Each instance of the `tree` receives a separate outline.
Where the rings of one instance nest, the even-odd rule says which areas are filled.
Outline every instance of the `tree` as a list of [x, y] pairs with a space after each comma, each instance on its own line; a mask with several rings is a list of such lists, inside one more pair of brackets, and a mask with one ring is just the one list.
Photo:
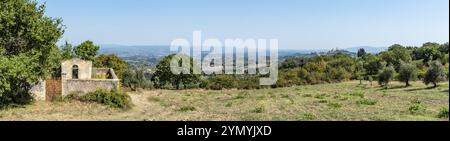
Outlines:
[[178, 57], [182, 58], [179, 63], [181, 63], [182, 59], [190, 59], [190, 74], [182, 74], [184, 73], [176, 74], [172, 73], [171, 68], [171, 61], [177, 56], [174, 54], [167, 56], [160, 61], [157, 65], [156, 68], [156, 73], [155, 71], [153, 78], [152, 76], [152, 80], [156, 87], [160, 88], [165, 85], [170, 84], [176, 87], [176, 89], [180, 89], [179, 85], [183, 85], [185, 87], [189, 84], [195, 83], [199, 83], [200, 76], [197, 74], [193, 74], [193, 67], [195, 63], [192, 57], [185, 56], [181, 55]]
[[439, 44], [437, 43], [433, 43], [429, 42], [424, 44], [423, 43], [422, 47], [417, 50], [417, 59], [423, 59], [423, 62], [426, 63], [427, 63], [434, 60], [440, 59], [444, 56], [443, 55], [440, 51], [441, 48], [444, 52], [445, 51], [445, 47], [443, 47]]
[[61, 51], [61, 54], [62, 60], [70, 59], [75, 57], [76, 56], [74, 52], [72, 44], [71, 44], [66, 41], [65, 44], [60, 47]]
[[383, 68], [378, 75], [378, 81], [379, 85], [384, 86], [386, 87], [393, 78], [395, 73], [395, 71], [394, 67], [390, 66]]
[[383, 67], [381, 63], [381, 61], [378, 57], [374, 55], [369, 54], [364, 57], [364, 70], [366, 71], [366, 75], [377, 75], [380, 69], [384, 68]]
[[397, 44], [396, 44], [389, 47], [388, 51], [382, 52], [380, 53], [380, 57], [390, 65], [394, 65], [393, 66], [397, 72], [398, 71], [400, 67], [400, 63], [401, 61], [405, 62], [409, 62], [412, 61], [412, 52], [413, 51], [409, 50], [401, 45]]
[[3, 0], [0, 3], [0, 74], [0, 106], [10, 104], [15, 104], [29, 101], [29, 91], [32, 85], [36, 84], [39, 80], [46, 79], [52, 72], [53, 68], [57, 67], [59, 59], [55, 56], [59, 51], [56, 44], [64, 32], [62, 22], [62, 20], [45, 16], [45, 5], [39, 5], [36, 1], [26, 0]]
[[98, 53], [100, 47], [96, 45], [91, 41], [87, 40], [89, 41], [86, 41], [77, 46], [74, 50], [76, 55], [82, 59], [87, 60], [93, 61]]
[[356, 72], [357, 78], [360, 82], [360, 85], [362, 85], [362, 81], [364, 78], [364, 70], [365, 72], [364, 67], [364, 62], [361, 60], [357, 62], [356, 68]]
[[145, 72], [144, 68], [140, 67], [132, 69], [130, 68], [124, 70], [123, 77], [122, 81], [124, 86], [131, 88], [131, 90], [136, 91], [138, 87], [139, 88], [150, 88], [152, 84], [148, 80], [145, 76]]
[[369, 80], [371, 86], [373, 86], [373, 77], [372, 76], [368, 76], [368, 80]]
[[357, 57], [363, 57], [367, 54], [364, 48], [360, 48], [357, 53]]
[[444, 54], [448, 54], [449, 52], [449, 43], [448, 42], [443, 44], [439, 47], [440, 52]]
[[446, 78], [446, 76], [443, 65], [438, 61], [431, 61], [433, 62], [429, 63], [429, 67], [427, 71], [423, 80], [426, 85], [432, 83], [434, 87], [437, 87], [437, 83], [438, 83], [445, 80]]
[[121, 79], [123, 78], [123, 74], [124, 72], [128, 67], [128, 63], [122, 59], [117, 56], [113, 54], [110, 54], [106, 55], [101, 55], [94, 59], [94, 66], [98, 68], [113, 68], [117, 76]]
[[406, 84], [406, 86], [410, 86], [409, 82], [416, 79], [417, 77], [417, 69], [415, 64], [411, 63], [401, 62], [400, 68], [399, 71], [399, 81], [407, 83]]

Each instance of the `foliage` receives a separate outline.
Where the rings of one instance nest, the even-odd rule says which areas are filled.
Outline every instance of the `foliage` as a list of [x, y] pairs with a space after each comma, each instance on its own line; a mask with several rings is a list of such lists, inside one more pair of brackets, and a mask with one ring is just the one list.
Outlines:
[[76, 57], [72, 44], [71, 44], [66, 41], [65, 44], [60, 47], [62, 60], [70, 59]]
[[67, 97], [69, 99], [73, 99], [82, 101], [87, 102], [96, 102], [98, 103], [107, 105], [114, 108], [129, 109], [132, 107], [131, 97], [128, 94], [120, 92], [116, 90], [107, 91], [107, 90], [100, 89], [93, 92], [88, 93], [83, 95], [78, 93], [74, 93]]
[[123, 75], [124, 71], [128, 68], [128, 63], [124, 60], [113, 54], [109, 54], [107, 55], [101, 55], [95, 58], [94, 63], [94, 67], [101, 68], [113, 68], [114, 71], [117, 76], [121, 79], [123, 79]]
[[400, 63], [403, 61], [404, 62], [408, 62], [412, 61], [412, 56], [411, 58], [412, 51], [409, 50], [401, 45], [397, 44], [396, 44], [389, 47], [388, 51], [381, 52], [380, 54], [380, 58], [386, 62], [387, 62], [387, 65], [391, 65], [396, 69], [394, 70], [398, 71], [400, 67]]
[[398, 77], [399, 81], [407, 83], [406, 84], [406, 86], [410, 86], [410, 84], [409, 82], [416, 79], [417, 77], [417, 70], [416, 65], [412, 64], [414, 63], [409, 63], [401, 62], [400, 69], [399, 68], [399, 73]]
[[395, 69], [391, 66], [390, 66], [383, 68], [378, 75], [378, 81], [379, 85], [383, 86], [387, 86], [389, 83], [393, 78], [395, 73]]
[[60, 38], [64, 32], [61, 18], [57, 19], [45, 16], [45, 5], [39, 5], [37, 2], [28, 0], [5, 0], [0, 3], [0, 75], [0, 105], [16, 104], [22, 102], [29, 97], [29, 91], [32, 85], [37, 83], [39, 80], [47, 78], [51, 74], [53, 69], [59, 66], [59, 52], [56, 43]]
[[437, 87], [437, 83], [438, 83], [445, 80], [446, 78], [446, 76], [444, 68], [440, 62], [441, 61], [432, 61], [434, 62], [430, 62], [429, 66], [430, 66], [427, 71], [423, 80], [426, 85], [430, 84], [430, 83], [434, 85], [434, 87]]
[[122, 82], [125, 87], [127, 87], [132, 88], [130, 89], [134, 91], [138, 88], [146, 89], [150, 89], [153, 88], [153, 85], [151, 81], [149, 81], [145, 75], [145, 73], [144, 68], [134, 68], [136, 69], [129, 68], [124, 71], [123, 76]]
[[75, 47], [74, 51], [76, 55], [82, 59], [87, 60], [93, 61], [98, 53], [100, 47], [96, 45], [91, 41], [88, 40]]
[[420, 100], [416, 99], [412, 101], [411, 100], [411, 104], [409, 108], [408, 107], [408, 111], [412, 114], [418, 114], [422, 113], [426, 111], [426, 107], [424, 106]]
[[439, 118], [447, 118], [448, 120], [449, 116], [449, 111], [448, 107], [443, 107], [440, 111], [438, 115]]
[[181, 63], [182, 59], [190, 59], [190, 71], [189, 69], [190, 74], [182, 74], [184, 73], [176, 74], [172, 73], [171, 68], [171, 60], [176, 59], [177, 55], [173, 54], [162, 59], [156, 67], [156, 71], [152, 77], [152, 81], [155, 85], [155, 87], [160, 88], [161, 88], [165, 85], [171, 85], [175, 87], [177, 88], [175, 89], [180, 89], [180, 85], [183, 85], [186, 89], [187, 85], [198, 84], [200, 79], [200, 75], [196, 74], [193, 74], [193, 67], [196, 62], [190, 57], [182, 55], [178, 56], [179, 57], [180, 57], [179, 63]]
[[357, 53], [357, 57], [363, 57], [367, 54], [365, 50], [363, 49], [365, 48], [360, 48]]

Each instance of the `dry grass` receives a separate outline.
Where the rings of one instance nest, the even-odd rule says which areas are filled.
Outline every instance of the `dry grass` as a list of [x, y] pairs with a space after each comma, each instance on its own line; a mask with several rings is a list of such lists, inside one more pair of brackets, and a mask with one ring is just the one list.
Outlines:
[[[299, 86], [286, 88], [254, 90], [228, 90], [218, 91], [196, 90], [158, 90], [129, 93], [135, 106], [131, 109], [124, 111], [97, 104], [76, 102], [77, 101], [52, 103], [44, 102], [37, 102], [23, 108], [0, 110], [0, 120], [151, 120], [175, 121], [182, 120], [264, 120], [371, 120], [449, 120], [438, 118], [440, 110], [444, 107], [449, 107], [448, 82], [442, 84], [437, 88], [431, 89], [419, 82], [412, 83], [413, 86], [404, 88], [402, 83], [394, 82], [389, 89], [385, 90], [379, 87], [370, 87], [366, 81], [364, 85], [359, 85], [359, 81], [353, 81], [344, 83], [307, 86]], [[416, 113], [409, 110], [419, 100], [421, 104], [421, 112]]]

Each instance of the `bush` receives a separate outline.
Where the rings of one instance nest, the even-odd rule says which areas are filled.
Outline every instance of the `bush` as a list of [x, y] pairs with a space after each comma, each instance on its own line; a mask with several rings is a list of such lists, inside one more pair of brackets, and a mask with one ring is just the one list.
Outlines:
[[88, 93], [84, 95], [80, 95], [79, 93], [75, 93], [68, 96], [67, 98], [70, 99], [74, 99], [79, 100], [85, 102], [95, 102], [109, 106], [114, 108], [129, 109], [132, 107], [132, 104], [130, 96], [125, 93], [122, 93], [115, 90], [108, 91], [106, 90], [100, 89], [93, 92]]
[[422, 102], [420, 100], [416, 99], [410, 102], [413, 104], [408, 108], [408, 109], [411, 114], [419, 114], [425, 112], [426, 109], [424, 105], [422, 105]]
[[445, 107], [441, 109], [438, 115], [439, 118], [449, 118], [449, 111], [448, 107]]

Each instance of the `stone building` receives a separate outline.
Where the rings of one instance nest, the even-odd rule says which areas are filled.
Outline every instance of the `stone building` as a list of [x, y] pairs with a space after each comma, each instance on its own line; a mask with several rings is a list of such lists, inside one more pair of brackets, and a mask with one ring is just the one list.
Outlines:
[[36, 100], [51, 100], [57, 98], [64, 97], [72, 93], [77, 92], [85, 93], [94, 91], [98, 89], [103, 89], [107, 90], [118, 89], [120, 81], [114, 72], [112, 68], [92, 68], [92, 62], [76, 58], [71, 59], [63, 61], [61, 64], [61, 77], [57, 79], [50, 79], [43, 81], [36, 85], [32, 88], [31, 92], [33, 96]]

